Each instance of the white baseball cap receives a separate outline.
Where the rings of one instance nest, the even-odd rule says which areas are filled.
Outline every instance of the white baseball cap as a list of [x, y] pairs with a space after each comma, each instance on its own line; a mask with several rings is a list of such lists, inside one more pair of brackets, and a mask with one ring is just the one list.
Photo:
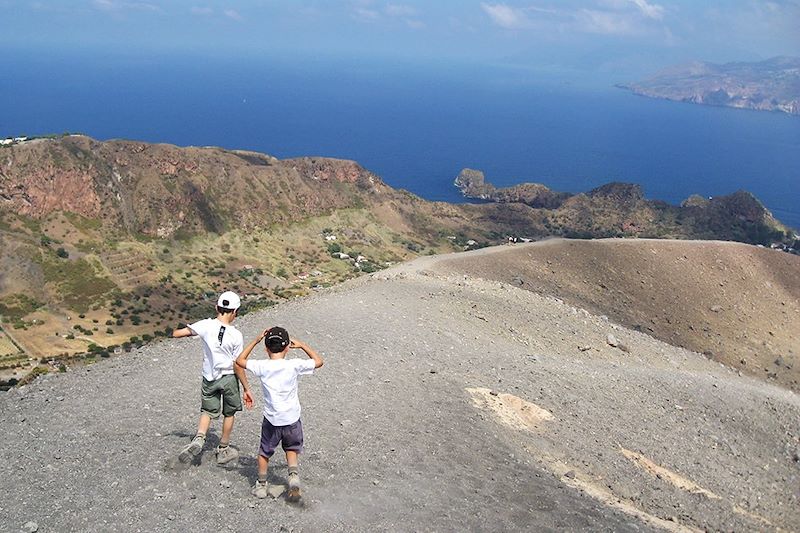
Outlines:
[[241, 303], [239, 296], [235, 293], [231, 291], [226, 291], [220, 295], [217, 302], [217, 306], [227, 309], [236, 310], [240, 307]]

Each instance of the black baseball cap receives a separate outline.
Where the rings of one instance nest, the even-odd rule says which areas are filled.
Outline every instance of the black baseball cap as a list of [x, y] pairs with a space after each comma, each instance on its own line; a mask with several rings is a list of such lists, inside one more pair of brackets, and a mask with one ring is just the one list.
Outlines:
[[269, 329], [265, 338], [265, 345], [271, 353], [278, 353], [283, 351], [290, 343], [289, 335], [287, 330], [281, 327], [276, 326]]

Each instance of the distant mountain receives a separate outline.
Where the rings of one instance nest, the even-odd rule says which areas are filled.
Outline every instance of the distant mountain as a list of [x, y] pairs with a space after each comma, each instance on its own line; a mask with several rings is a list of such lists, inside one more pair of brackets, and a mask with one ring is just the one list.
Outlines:
[[670, 67], [644, 81], [616, 86], [645, 96], [700, 104], [782, 112], [796, 115], [800, 114], [800, 58], [778, 57], [759, 62], [736, 62], [720, 65], [704, 62], [698, 62]]

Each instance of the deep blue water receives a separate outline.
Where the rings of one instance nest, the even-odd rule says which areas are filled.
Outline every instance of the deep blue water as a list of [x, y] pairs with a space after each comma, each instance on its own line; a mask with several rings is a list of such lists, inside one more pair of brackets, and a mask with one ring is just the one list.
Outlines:
[[355, 159], [395, 187], [405, 188], [431, 200], [463, 201], [451, 182], [463, 167], [479, 168], [499, 187], [525, 181], [541, 182], [556, 190], [583, 191], [612, 180], [641, 183], [647, 196], [677, 203], [693, 192], [712, 197], [745, 188], [757, 195], [780, 220], [800, 229], [800, 118], [779, 114], [700, 106], [642, 98], [589, 79], [566, 81], [516, 68], [364, 63], [335, 61], [170, 57], [146, 57], [22, 52], [0, 56], [0, 136], [80, 131], [99, 139], [122, 138], [187, 145], [212, 145], [261, 151], [280, 157], [316, 155]]

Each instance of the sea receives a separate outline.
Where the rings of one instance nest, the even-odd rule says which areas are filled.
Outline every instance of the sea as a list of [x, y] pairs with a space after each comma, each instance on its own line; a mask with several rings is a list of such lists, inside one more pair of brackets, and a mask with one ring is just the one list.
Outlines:
[[497, 187], [536, 181], [558, 191], [582, 192], [611, 181], [640, 183], [647, 197], [677, 204], [693, 193], [711, 197], [744, 189], [752, 192], [784, 223], [800, 229], [800, 117], [777, 113], [704, 106], [645, 98], [614, 87], [614, 82], [634, 81], [514, 65], [343, 58], [293, 58], [247, 55], [127, 54], [88, 50], [82, 51], [19, 51], [0, 55], [0, 137], [80, 132], [102, 140], [119, 138], [176, 144], [254, 150], [280, 157], [323, 156], [355, 160], [393, 185], [430, 200], [465, 202], [452, 182], [463, 167], [482, 170]]

